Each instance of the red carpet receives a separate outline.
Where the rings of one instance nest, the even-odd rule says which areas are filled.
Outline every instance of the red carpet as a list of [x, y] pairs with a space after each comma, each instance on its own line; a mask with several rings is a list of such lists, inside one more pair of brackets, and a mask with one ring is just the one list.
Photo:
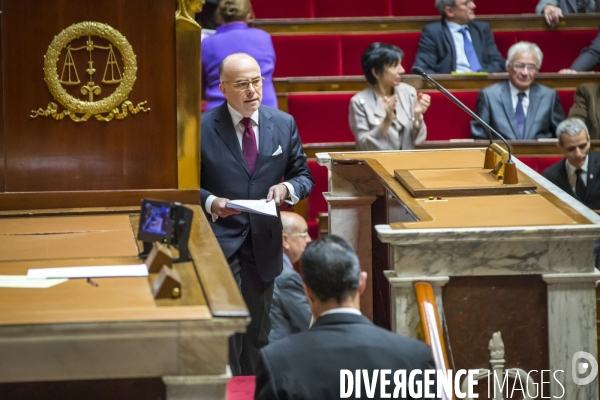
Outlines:
[[233, 376], [227, 385], [227, 400], [250, 400], [254, 399], [255, 381], [255, 376]]

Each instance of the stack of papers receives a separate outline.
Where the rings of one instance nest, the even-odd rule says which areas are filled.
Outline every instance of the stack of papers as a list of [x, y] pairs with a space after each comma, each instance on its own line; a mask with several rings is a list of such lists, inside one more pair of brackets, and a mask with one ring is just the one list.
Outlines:
[[226, 203], [227, 207], [241, 211], [263, 215], [278, 217], [276, 207], [275, 200], [268, 201], [264, 200], [233, 200]]
[[140, 264], [138, 265], [124, 265], [102, 266], [74, 267], [50, 268], [28, 269], [27, 279], [71, 278], [91, 278], [114, 277], [141, 277], [148, 276], [148, 272], [146, 264]]

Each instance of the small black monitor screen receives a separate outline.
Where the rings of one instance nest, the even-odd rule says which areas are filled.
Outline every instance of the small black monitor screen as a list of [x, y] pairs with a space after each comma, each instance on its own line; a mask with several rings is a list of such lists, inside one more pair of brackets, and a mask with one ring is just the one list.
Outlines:
[[140, 217], [138, 236], [138, 239], [146, 242], [152, 242], [156, 241], [164, 243], [170, 243], [172, 228], [172, 222], [171, 215], [172, 203], [156, 200], [144, 199], [142, 202]]

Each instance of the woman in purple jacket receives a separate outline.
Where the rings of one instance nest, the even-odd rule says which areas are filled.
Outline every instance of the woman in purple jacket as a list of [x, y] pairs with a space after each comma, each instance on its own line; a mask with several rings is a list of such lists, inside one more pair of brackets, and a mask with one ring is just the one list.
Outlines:
[[231, 54], [241, 52], [249, 54], [256, 59], [261, 69], [261, 73], [264, 78], [263, 95], [262, 104], [272, 107], [277, 109], [277, 100], [272, 79], [275, 66], [275, 53], [270, 35], [263, 30], [248, 27], [247, 23], [253, 14], [249, 0], [220, 0], [216, 13], [223, 24], [216, 29], [216, 33], [202, 41], [202, 70], [203, 86], [207, 102], [206, 111], [222, 104], [225, 99], [219, 88], [220, 79], [218, 70], [220, 64], [224, 58]]

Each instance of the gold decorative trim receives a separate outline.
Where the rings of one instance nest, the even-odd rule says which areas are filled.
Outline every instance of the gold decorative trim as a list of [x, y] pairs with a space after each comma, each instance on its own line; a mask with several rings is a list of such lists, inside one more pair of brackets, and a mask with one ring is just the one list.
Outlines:
[[[58, 113], [58, 105], [52, 101], [45, 109], [32, 110], [31, 119], [40, 116], [51, 116], [58, 121], [68, 116], [75, 122], [87, 121], [92, 116], [101, 121], [110, 121], [114, 118], [123, 119], [128, 115], [127, 109], [134, 115], [141, 111], [146, 112], [151, 109], [142, 107], [147, 101], [142, 102], [135, 106], [128, 99], [136, 79], [137, 66], [136, 57], [130, 44], [122, 34], [107, 24], [87, 21], [72, 25], [55, 36], [44, 57], [44, 79], [53, 98], [66, 109]], [[70, 73], [72, 64], [71, 51], [80, 50], [84, 47], [75, 49], [68, 45], [74, 40], [84, 36], [88, 36], [85, 49], [90, 52], [90, 62], [87, 70], [90, 80], [81, 89], [81, 93], [89, 96], [89, 101], [80, 100], [70, 95], [62, 85], [74, 85], [80, 83], [75, 68], [76, 81], [72, 81]], [[93, 66], [91, 52], [96, 48], [110, 51], [104, 74], [103, 82], [107, 84], [120, 84], [110, 96], [98, 101], [93, 101], [93, 96], [101, 94], [101, 88], [95, 84], [92, 78], [96, 71]], [[61, 76], [59, 78], [57, 65], [63, 48], [67, 48], [67, 55]], [[122, 76], [114, 57], [112, 46], [116, 47], [121, 54], [123, 63], [123, 72]], [[106, 48], [93, 44], [92, 36], [100, 37], [108, 40], [112, 44]], [[105, 79], [111, 63], [111, 79]], [[118, 79], [114, 78], [113, 63], [117, 69]], [[68, 81], [64, 81], [65, 69], [68, 68]], [[122, 112], [118, 111], [121, 106]]]
[[201, 27], [193, 19], [196, 12], [201, 10], [205, 0], [177, 0], [178, 8], [176, 14], [176, 82], [177, 104], [177, 132], [178, 164], [178, 190], [200, 189], [200, 176], [201, 118], [200, 113], [201, 101]]
[[177, 0], [176, 21], [183, 20], [188, 22], [200, 28], [200, 25], [195, 21], [194, 17], [196, 13], [201, 12], [203, 7], [205, 3], [205, 0]]

